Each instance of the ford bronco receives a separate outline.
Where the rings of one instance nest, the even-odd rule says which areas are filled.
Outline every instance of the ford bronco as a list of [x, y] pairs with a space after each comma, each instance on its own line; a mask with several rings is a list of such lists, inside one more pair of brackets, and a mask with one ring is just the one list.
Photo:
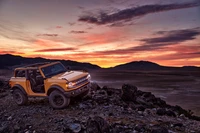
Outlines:
[[53, 108], [55, 108], [59, 109], [64, 108], [68, 106], [72, 97], [83, 96], [87, 94], [89, 90], [90, 82], [91, 77], [89, 73], [85, 71], [75, 71], [66, 69], [64, 65], [62, 63], [58, 62], [54, 62], [52, 63], [39, 63], [26, 66], [25, 67], [17, 68], [14, 71], [14, 75], [9, 81], [15, 102], [19, 105], [23, 105], [27, 103], [28, 101], [28, 97], [48, 97], [49, 101], [49, 102]]

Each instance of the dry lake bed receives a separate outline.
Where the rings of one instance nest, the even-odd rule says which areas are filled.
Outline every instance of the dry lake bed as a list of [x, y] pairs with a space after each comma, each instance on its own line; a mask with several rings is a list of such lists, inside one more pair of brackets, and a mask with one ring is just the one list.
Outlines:
[[91, 73], [92, 77], [92, 81], [97, 83], [101, 86], [107, 86], [111, 87], [120, 88], [124, 83], [132, 84], [138, 87], [138, 89], [145, 91], [149, 91], [156, 95], [156, 96], [161, 98], [171, 105], [179, 105], [184, 108], [189, 110], [189, 109], [193, 111], [196, 115], [200, 116], [200, 72], [198, 71], [119, 71], [103, 70], [99, 70], [97, 71], [92, 71]]

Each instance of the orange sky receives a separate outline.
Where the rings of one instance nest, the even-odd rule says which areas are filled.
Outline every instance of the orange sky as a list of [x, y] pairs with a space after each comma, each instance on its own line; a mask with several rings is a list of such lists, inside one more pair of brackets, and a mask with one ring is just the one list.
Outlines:
[[155, 62], [161, 65], [172, 66], [187, 66], [191, 65], [200, 66], [200, 19], [199, 15], [200, 9], [200, 3], [196, 0], [183, 0], [181, 3], [177, 0], [165, 2], [160, 2], [160, 0], [150, 0], [150, 2], [126, 0], [128, 1], [120, 0], [113, 1], [109, 0], [104, 0], [100, 1], [96, 0], [76, 1], [67, 1], [63, 0], [57, 1], [50, 0], [45, 2], [38, 0], [33, 1], [19, 0], [4, 0], [0, 2], [0, 54], [6, 54], [6, 53], [28, 57], [40, 57], [54, 59], [58, 59], [73, 60], [81, 62], [89, 62], [104, 67], [109, 67], [133, 61], [143, 60]]

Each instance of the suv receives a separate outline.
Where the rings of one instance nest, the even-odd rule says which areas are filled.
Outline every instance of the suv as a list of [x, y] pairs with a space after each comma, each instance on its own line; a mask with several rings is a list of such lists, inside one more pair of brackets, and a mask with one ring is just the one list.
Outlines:
[[17, 68], [14, 71], [14, 76], [10, 78], [9, 84], [10, 84], [13, 95], [13, 97], [18, 105], [23, 105], [27, 103], [28, 101], [28, 97], [48, 97], [49, 101], [53, 108], [58, 108], [56, 109], [64, 108], [68, 106], [70, 102], [70, 98], [73, 97], [82, 96], [86, 95], [89, 91], [90, 81], [91, 78], [89, 73], [85, 71], [75, 71], [69, 70], [64, 67], [64, 65], [59, 62], [54, 62], [52, 63], [40, 63], [29, 65], [25, 67]]

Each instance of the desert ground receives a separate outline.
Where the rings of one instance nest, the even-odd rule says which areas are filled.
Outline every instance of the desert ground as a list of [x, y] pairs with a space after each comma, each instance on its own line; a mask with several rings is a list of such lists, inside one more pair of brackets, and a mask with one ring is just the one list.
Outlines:
[[200, 99], [199, 101], [200, 93], [200, 72], [198, 71], [117, 71], [103, 70], [99, 71], [92, 71], [91, 73], [92, 77], [92, 81], [95, 82], [101, 86], [107, 86], [117, 88], [121, 88], [122, 85], [126, 83], [132, 84], [136, 86], [141, 90], [143, 91], [147, 91], [151, 92], [158, 97], [159, 97], [164, 100], [169, 104], [174, 105], [178, 105], [188, 110], [192, 110], [196, 115], [200, 116]]
[[[191, 110], [196, 115], [200, 116], [200, 99], [199, 101], [200, 93], [200, 72], [198, 71], [133, 71], [129, 70], [125, 71], [121, 71], [104, 69], [102, 70], [97, 70], [89, 71], [92, 77], [92, 82], [96, 82], [101, 87], [106, 86], [116, 88], [120, 88], [124, 84], [131, 84], [137, 86], [139, 90], [152, 92], [155, 96], [159, 97], [164, 100], [169, 104], [174, 105], [178, 105], [184, 108], [184, 109]], [[0, 70], [0, 79], [5, 79], [7, 80], [12, 76], [13, 72], [12, 70]]]
[[[199, 101], [200, 93], [200, 72], [198, 71], [133, 71], [129, 70], [125, 71], [121, 71], [104, 69], [102, 70], [97, 70], [89, 71], [92, 77], [92, 82], [95, 82], [102, 87], [105, 86], [116, 88], [120, 88], [124, 84], [131, 84], [137, 86], [139, 90], [152, 92], [155, 96], [159, 97], [164, 100], [169, 104], [174, 105], [178, 105], [188, 110], [193, 110], [194, 114], [200, 116], [200, 99]], [[0, 79], [5, 79], [7, 80], [12, 76], [13, 72], [12, 70], [0, 70]]]
[[[154, 71], [122, 71], [94, 70], [89, 72], [92, 76], [92, 86], [89, 95], [82, 99], [71, 99], [70, 107], [60, 110], [53, 109], [50, 105], [47, 98], [29, 98], [28, 104], [24, 106], [17, 106], [13, 99], [8, 87], [0, 87], [0, 104], [1, 102], [0, 111], [0, 133], [15, 132], [24, 133], [72, 133], [76, 132], [83, 133], [122, 133], [126, 132], [127, 133], [138, 132], [149, 133], [194, 132], [199, 132], [200, 128], [199, 124], [200, 117], [193, 116], [190, 111], [186, 111], [181, 108], [190, 109], [198, 116], [200, 113], [198, 97], [199, 95], [199, 88], [200, 83], [198, 82], [200, 78], [198, 72], [172, 72], [162, 71], [158, 72]], [[8, 80], [12, 75], [12, 70], [0, 70], [0, 79]], [[178, 105], [180, 106], [172, 106], [167, 104]], [[132, 85], [138, 86], [136, 88]]]

